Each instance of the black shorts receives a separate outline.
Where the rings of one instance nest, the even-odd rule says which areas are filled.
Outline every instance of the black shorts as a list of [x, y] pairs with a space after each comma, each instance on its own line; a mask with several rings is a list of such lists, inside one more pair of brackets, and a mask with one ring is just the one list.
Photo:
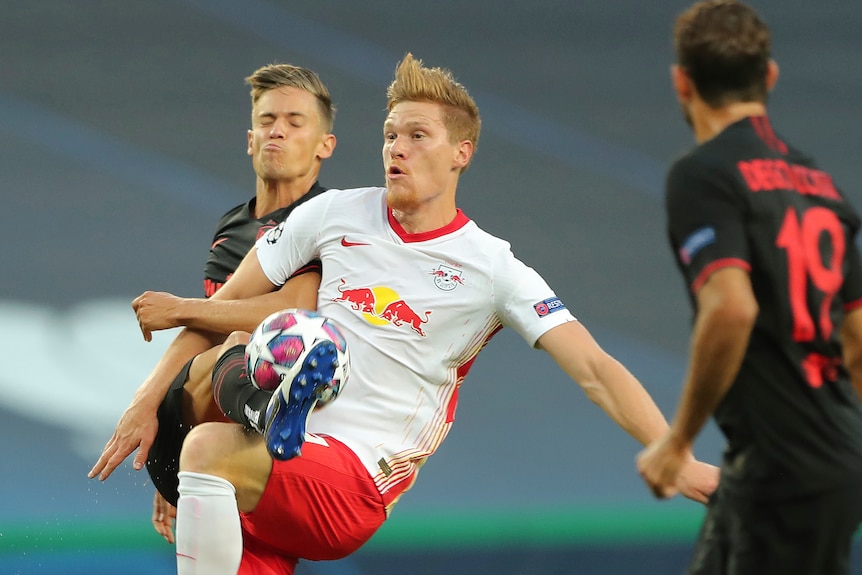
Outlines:
[[191, 427], [183, 424], [183, 390], [193, 360], [190, 360], [180, 371], [165, 396], [157, 411], [159, 425], [157, 434], [153, 444], [150, 449], [148, 459], [146, 463], [147, 470], [155, 486], [159, 492], [167, 501], [176, 506], [178, 498], [178, 486], [179, 456], [182, 445]]
[[720, 486], [712, 496], [688, 571], [688, 575], [757, 575], [770, 574], [793, 575], [847, 575], [849, 571], [849, 558], [852, 538], [862, 518], [862, 490], [856, 485], [789, 499], [773, 500], [754, 499], [729, 493]]

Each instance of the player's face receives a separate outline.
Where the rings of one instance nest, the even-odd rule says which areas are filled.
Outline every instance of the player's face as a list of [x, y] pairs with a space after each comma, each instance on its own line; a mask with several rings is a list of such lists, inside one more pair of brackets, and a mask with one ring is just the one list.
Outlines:
[[388, 115], [384, 125], [383, 161], [387, 186], [387, 197], [390, 207], [398, 210], [411, 211], [448, 192], [454, 193], [460, 171], [466, 164], [464, 143], [451, 143], [447, 129], [443, 122], [443, 108], [438, 104], [423, 102], [403, 102], [395, 105]]
[[318, 166], [320, 159], [329, 156], [325, 143], [327, 135], [315, 96], [306, 91], [291, 87], [280, 87], [264, 92], [252, 108], [252, 127], [248, 132], [248, 154], [252, 157], [254, 170], [259, 177], [266, 181], [292, 180], [304, 177]]

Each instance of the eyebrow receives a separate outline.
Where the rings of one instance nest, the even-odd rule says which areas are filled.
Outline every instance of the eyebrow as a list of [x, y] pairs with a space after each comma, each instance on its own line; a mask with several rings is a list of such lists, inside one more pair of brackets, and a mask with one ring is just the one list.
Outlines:
[[[280, 115], [278, 112], [264, 111], [260, 111], [255, 117], [276, 117]], [[292, 111], [285, 114], [289, 117], [305, 117], [309, 116], [305, 113], [296, 111]]]
[[[403, 124], [403, 128], [407, 129], [426, 128], [430, 128], [434, 122], [427, 120], [410, 120]], [[396, 122], [388, 119], [383, 124], [384, 129], [391, 128]]]

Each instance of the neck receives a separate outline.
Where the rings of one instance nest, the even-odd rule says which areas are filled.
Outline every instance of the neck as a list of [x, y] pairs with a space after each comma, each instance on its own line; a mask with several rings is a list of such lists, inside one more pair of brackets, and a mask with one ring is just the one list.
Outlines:
[[258, 177], [256, 181], [256, 188], [255, 217], [260, 217], [278, 209], [288, 206], [309, 192], [316, 181], [316, 173], [312, 177], [293, 180], [264, 180]]
[[417, 206], [409, 206], [389, 204], [393, 218], [397, 221], [404, 231], [410, 234], [418, 234], [437, 230], [451, 223], [457, 217], [457, 209], [454, 202], [445, 202], [445, 205], [436, 205], [432, 203], [428, 203]]
[[719, 108], [711, 108], [699, 99], [691, 104], [691, 114], [695, 138], [698, 143], [702, 143], [715, 137], [730, 125], [746, 117], [766, 115], [766, 107], [764, 103], [756, 102], [742, 102], [730, 104]]

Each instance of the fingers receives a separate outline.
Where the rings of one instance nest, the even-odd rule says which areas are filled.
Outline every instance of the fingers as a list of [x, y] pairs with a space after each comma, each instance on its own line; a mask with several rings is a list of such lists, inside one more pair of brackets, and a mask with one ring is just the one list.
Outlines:
[[154, 499], [154, 508], [152, 520], [154, 528], [167, 542], [172, 544], [175, 542], [173, 530], [173, 526], [176, 515], [176, 508], [170, 504], [156, 491]]
[[674, 485], [664, 484], [657, 484], [655, 485], [650, 485], [650, 488], [654, 496], [659, 499], [665, 499], [673, 497], [679, 493], [679, 491]]
[[138, 451], [133, 461], [133, 468], [136, 470], [140, 470], [143, 468], [148, 457], [150, 447], [152, 446], [152, 441], [146, 441], [142, 440], [138, 447]]
[[99, 476], [98, 477], [100, 481], [105, 481], [122, 462], [129, 453], [123, 454], [115, 449], [112, 453], [103, 455], [104, 461], [98, 472]]
[[[103, 481], [109, 477], [112, 473], [139, 445], [134, 445], [130, 447], [123, 447], [115, 437], [106, 445], [99, 459], [88, 474], [88, 478], [94, 478], [98, 475], [99, 480]], [[141, 470], [146, 459], [150, 444], [148, 444], [142, 459], [140, 452], [137, 456], [133, 465], [136, 470]]]
[[143, 337], [146, 342], [152, 342], [152, 332], [146, 328], [143, 316], [142, 306], [149, 293], [150, 292], [145, 292], [132, 301], [132, 307], [135, 312]]
[[112, 446], [114, 439], [113, 437], [106, 445], [102, 453], [97, 461], [88, 474], [88, 478], [92, 479], [102, 472], [113, 451]]

